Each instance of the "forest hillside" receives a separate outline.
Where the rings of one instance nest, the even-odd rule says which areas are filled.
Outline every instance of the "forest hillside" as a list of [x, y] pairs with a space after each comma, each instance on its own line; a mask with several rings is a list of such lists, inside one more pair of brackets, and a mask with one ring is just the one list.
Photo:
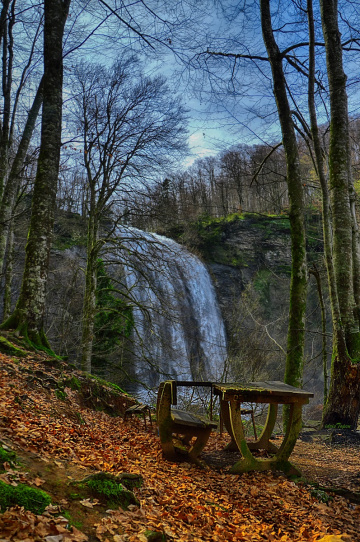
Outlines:
[[[240, 476], [229, 474], [219, 461], [220, 452], [227, 440], [227, 436], [214, 433], [201, 458], [209, 464], [202, 469], [187, 463], [173, 464], [163, 459], [155, 425], [137, 418], [124, 423], [123, 412], [134, 401], [115, 387], [78, 372], [63, 362], [43, 355], [30, 353], [25, 357], [0, 356], [0, 507], [0, 539], [10, 541], [54, 542], [69, 541], [133, 542], [162, 541], [280, 541], [355, 542], [360, 540], [358, 478], [359, 442], [344, 446], [336, 443], [336, 430], [328, 431], [321, 439], [308, 434], [298, 441], [292, 459], [302, 471], [304, 478], [296, 481], [288, 480], [279, 473], [251, 473]], [[110, 475], [116, 476], [116, 489], [108, 481], [101, 486], [98, 480], [109, 480]], [[41, 491], [36, 497], [24, 490], [27, 486]], [[16, 497], [4, 502], [4, 496], [14, 490]]]

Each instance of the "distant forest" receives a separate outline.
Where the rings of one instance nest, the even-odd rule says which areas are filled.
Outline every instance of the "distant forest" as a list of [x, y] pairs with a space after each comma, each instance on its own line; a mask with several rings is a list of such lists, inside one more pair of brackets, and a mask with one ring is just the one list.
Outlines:
[[[234, 213], [246, 212], [279, 215], [287, 212], [289, 207], [286, 173], [286, 161], [282, 145], [241, 145], [231, 147], [212, 156], [197, 159], [191, 166], [180, 171], [169, 173], [158, 181], [145, 186], [133, 186], [125, 190], [113, 211], [115, 220], [149, 231], [169, 233], [178, 225], [194, 221], [200, 217], [219, 218]], [[85, 217], [89, 196], [85, 174], [79, 170], [70, 174], [64, 174], [60, 176], [57, 204], [59, 209], [77, 213]], [[313, 154], [306, 137], [299, 136], [300, 157], [306, 207], [310, 210], [316, 212], [321, 210], [321, 189], [313, 161]], [[360, 118], [353, 118], [350, 122], [351, 147], [353, 176], [356, 193], [360, 195]], [[328, 127], [322, 127], [322, 135], [325, 149], [328, 143]]]

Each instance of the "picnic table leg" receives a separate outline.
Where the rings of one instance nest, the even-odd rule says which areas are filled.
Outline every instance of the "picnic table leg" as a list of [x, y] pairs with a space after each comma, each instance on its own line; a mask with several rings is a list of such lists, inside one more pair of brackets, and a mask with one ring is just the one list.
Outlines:
[[[302, 403], [295, 403], [290, 405], [289, 419], [285, 436], [279, 450], [276, 454], [276, 460], [280, 462], [286, 461], [291, 465], [288, 461], [288, 459], [290, 456], [296, 443], [298, 437], [302, 426]], [[299, 471], [296, 472], [300, 475]]]
[[258, 470], [255, 468], [257, 460], [254, 458], [246, 441], [241, 416], [241, 403], [231, 399], [229, 402], [229, 415], [232, 432], [232, 437], [236, 445], [236, 449], [240, 451], [242, 459], [233, 466], [230, 471], [234, 473], [246, 472], [250, 470]]
[[221, 415], [222, 419], [227, 430], [231, 438], [231, 441], [225, 448], [226, 451], [237, 451], [238, 449], [233, 432], [232, 427], [230, 415], [230, 406], [228, 401], [222, 400], [220, 401]]
[[276, 453], [279, 448], [273, 444], [270, 440], [277, 418], [278, 406], [277, 404], [269, 404], [267, 418], [262, 432], [259, 438], [253, 442], [249, 442], [248, 445], [251, 450], [263, 449], [272, 453]]
[[253, 456], [244, 435], [241, 419], [241, 411], [239, 403], [232, 400], [230, 403], [230, 415], [232, 430], [236, 444], [242, 455], [242, 459], [235, 463], [230, 470], [231, 473], [242, 473], [252, 471], [277, 470], [281, 470], [289, 475], [299, 475], [300, 473], [288, 460], [296, 442], [301, 426], [301, 413], [302, 405], [298, 403], [292, 404], [290, 408], [290, 414], [288, 428], [282, 444], [273, 457], [269, 459], [258, 459]]

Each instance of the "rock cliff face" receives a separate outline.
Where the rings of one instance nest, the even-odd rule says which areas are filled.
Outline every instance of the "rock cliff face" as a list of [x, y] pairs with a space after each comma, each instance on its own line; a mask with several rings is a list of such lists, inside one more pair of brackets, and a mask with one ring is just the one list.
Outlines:
[[212, 243], [207, 249], [205, 256], [206, 261], [212, 275], [221, 307], [225, 316], [229, 305], [234, 299], [239, 296], [250, 282], [254, 282], [259, 290], [265, 286], [264, 281], [268, 275], [268, 295], [275, 288], [288, 289], [289, 283], [291, 259], [290, 236], [289, 220], [285, 218], [273, 219], [266, 217], [249, 216], [223, 225], [222, 230], [217, 240]]

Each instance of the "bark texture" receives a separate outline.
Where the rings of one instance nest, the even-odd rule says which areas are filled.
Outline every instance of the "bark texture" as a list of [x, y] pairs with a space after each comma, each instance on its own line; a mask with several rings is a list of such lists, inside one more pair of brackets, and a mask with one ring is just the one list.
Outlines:
[[29, 112], [26, 124], [11, 168], [0, 205], [0, 276], [3, 271], [6, 248], [11, 219], [14, 209], [14, 205], [21, 181], [23, 166], [42, 102], [43, 96], [43, 83], [41, 81], [32, 106]]
[[62, 56], [62, 43], [65, 23], [70, 5], [70, 0], [45, 0], [44, 7], [44, 54], [43, 103], [40, 150], [32, 204], [32, 210], [26, 252], [25, 266], [20, 295], [14, 312], [2, 326], [8, 329], [15, 329], [37, 346], [44, 347], [49, 347], [43, 331], [43, 320], [45, 308], [45, 298], [49, 256], [54, 218], [61, 142], [63, 61]]
[[81, 369], [91, 374], [92, 362], [92, 351], [94, 335], [94, 322], [96, 311], [97, 262], [98, 252], [97, 246], [98, 240], [98, 224], [96, 219], [95, 198], [95, 194], [93, 190], [90, 199], [90, 206], [88, 222], [87, 247], [87, 260], [85, 276], [85, 287], [82, 319], [83, 323], [82, 332], [82, 342]]
[[285, 377], [285, 382], [296, 387], [302, 387], [304, 349], [304, 336], [306, 301], [307, 283], [308, 277], [307, 270], [306, 243], [303, 210], [303, 192], [298, 149], [292, 116], [287, 95], [285, 78], [283, 70], [282, 57], [273, 34], [270, 10], [270, 0], [260, 0], [262, 31], [263, 37], [271, 67], [274, 91], [282, 133], [283, 143], [286, 156], [287, 170], [287, 180], [290, 204], [291, 245], [292, 257], [289, 320]]
[[360, 406], [360, 343], [358, 315], [358, 266], [358, 230], [352, 200], [352, 188], [346, 83], [346, 77], [343, 68], [341, 37], [338, 25], [337, 0], [320, 0], [323, 32], [325, 43], [330, 96], [331, 121], [330, 126], [329, 173], [333, 230], [333, 255], [339, 314], [337, 318], [334, 314], [334, 336], [331, 379], [329, 393], [323, 419], [324, 425], [340, 423], [356, 429]]

